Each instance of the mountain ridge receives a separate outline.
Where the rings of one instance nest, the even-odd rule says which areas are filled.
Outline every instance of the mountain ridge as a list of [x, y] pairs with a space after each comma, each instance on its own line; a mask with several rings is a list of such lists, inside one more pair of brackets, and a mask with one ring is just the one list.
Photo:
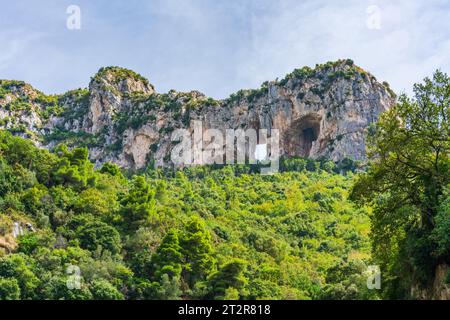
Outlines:
[[222, 100], [213, 99], [197, 91], [183, 92], [172, 90], [166, 93], [158, 93], [148, 80], [132, 70], [119, 67], [103, 67], [91, 79], [88, 89], [75, 89], [59, 95], [46, 95], [30, 85], [20, 81], [0, 80], [0, 128], [8, 129], [17, 135], [30, 138], [39, 146], [51, 148], [62, 142], [72, 146], [85, 146], [89, 148], [91, 158], [97, 165], [109, 161], [117, 163], [122, 167], [140, 169], [153, 162], [156, 166], [171, 166], [170, 153], [174, 146], [171, 140], [171, 134], [175, 129], [189, 128], [192, 120], [202, 121], [204, 130], [209, 128], [222, 129], [280, 129], [280, 155], [319, 158], [324, 157], [334, 161], [340, 161], [347, 157], [357, 160], [365, 160], [365, 134], [373, 122], [395, 102], [395, 95], [386, 83], [379, 83], [374, 76], [355, 65], [352, 60], [347, 59], [294, 70], [283, 79], [264, 82], [259, 89], [241, 90]]

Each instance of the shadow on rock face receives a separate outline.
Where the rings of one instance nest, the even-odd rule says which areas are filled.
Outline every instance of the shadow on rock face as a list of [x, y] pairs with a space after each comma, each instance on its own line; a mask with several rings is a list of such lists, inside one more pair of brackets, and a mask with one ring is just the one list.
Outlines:
[[293, 122], [289, 129], [285, 134], [284, 138], [285, 152], [290, 155], [296, 155], [304, 157], [308, 157], [310, 153], [313, 143], [317, 140], [320, 134], [320, 123], [322, 119], [321, 115], [315, 114], [308, 114]]

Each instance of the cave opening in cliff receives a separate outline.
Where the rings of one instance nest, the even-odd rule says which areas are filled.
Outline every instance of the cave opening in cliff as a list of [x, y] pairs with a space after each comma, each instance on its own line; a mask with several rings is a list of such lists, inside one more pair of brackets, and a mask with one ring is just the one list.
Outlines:
[[307, 156], [309, 155], [312, 145], [312, 144], [317, 138], [316, 133], [313, 128], [305, 128], [307, 129], [303, 129], [301, 136], [300, 134], [300, 139], [303, 146], [303, 153]]
[[285, 145], [286, 151], [289, 155], [294, 156], [309, 157], [314, 143], [318, 138], [320, 134], [320, 128], [321, 116], [316, 114], [309, 114], [293, 122], [285, 137]]

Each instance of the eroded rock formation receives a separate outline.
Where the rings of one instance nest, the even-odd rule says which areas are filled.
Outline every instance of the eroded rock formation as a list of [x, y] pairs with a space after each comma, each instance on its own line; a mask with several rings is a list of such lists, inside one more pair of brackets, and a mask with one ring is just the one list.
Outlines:
[[324, 157], [338, 162], [347, 156], [359, 161], [365, 158], [365, 135], [368, 129], [394, 102], [395, 96], [386, 83], [380, 83], [370, 74], [353, 64], [352, 60], [341, 60], [317, 66], [313, 70], [307, 67], [296, 70], [281, 81], [266, 82], [258, 90], [242, 90], [224, 100], [213, 100], [196, 91], [185, 93], [171, 91], [165, 94], [156, 93], [153, 86], [144, 78], [130, 70], [116, 67], [103, 68], [92, 78], [88, 89], [75, 90], [59, 96], [46, 96], [23, 82], [4, 80], [0, 82], [0, 127], [9, 129], [16, 134], [32, 138], [37, 144], [50, 148], [62, 142], [72, 146], [87, 146], [90, 150], [90, 157], [98, 165], [106, 161], [113, 161], [126, 168], [143, 168], [150, 162], [158, 166], [170, 165], [170, 153], [174, 145], [170, 134], [177, 128], [188, 128], [193, 120], [202, 120], [204, 130], [209, 128], [222, 129], [267, 129], [270, 135], [272, 128], [280, 131], [280, 154], [285, 155], [317, 158]]

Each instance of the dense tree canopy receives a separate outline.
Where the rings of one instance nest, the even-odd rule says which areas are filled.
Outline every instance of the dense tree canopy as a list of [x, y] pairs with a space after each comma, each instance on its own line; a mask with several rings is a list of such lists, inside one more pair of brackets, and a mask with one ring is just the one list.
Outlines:
[[381, 262], [386, 273], [386, 292], [389, 297], [407, 297], [412, 286], [416, 284], [426, 287], [433, 278], [435, 267], [441, 263], [449, 262], [447, 241], [448, 237], [448, 190], [450, 183], [450, 78], [445, 74], [437, 70], [432, 79], [426, 78], [423, 83], [414, 86], [415, 98], [411, 99], [404, 95], [400, 97], [398, 104], [382, 115], [376, 130], [369, 143], [370, 149], [371, 165], [367, 173], [360, 176], [353, 190], [354, 198], [365, 204], [373, 204], [372, 231], [373, 254]]
[[[260, 175], [255, 166], [193, 167], [178, 171], [148, 169], [141, 173], [121, 172], [116, 165], [108, 163], [97, 171], [89, 161], [86, 149], [69, 149], [63, 145], [50, 152], [37, 148], [27, 141], [0, 130], [0, 299], [7, 299], [227, 299], [308, 299], [321, 298], [342, 282], [329, 274], [345, 262], [357, 264], [360, 268], [348, 269], [357, 274], [344, 284], [352, 288], [352, 298], [368, 297], [362, 278], [365, 266], [370, 262], [367, 209], [356, 209], [346, 198], [354, 174], [341, 175], [334, 172], [347, 172], [341, 167], [299, 158], [287, 159], [282, 162], [282, 173], [269, 176]], [[347, 297], [343, 291], [333, 290], [333, 298]], [[14, 236], [13, 231], [19, 224], [22, 234]]]

